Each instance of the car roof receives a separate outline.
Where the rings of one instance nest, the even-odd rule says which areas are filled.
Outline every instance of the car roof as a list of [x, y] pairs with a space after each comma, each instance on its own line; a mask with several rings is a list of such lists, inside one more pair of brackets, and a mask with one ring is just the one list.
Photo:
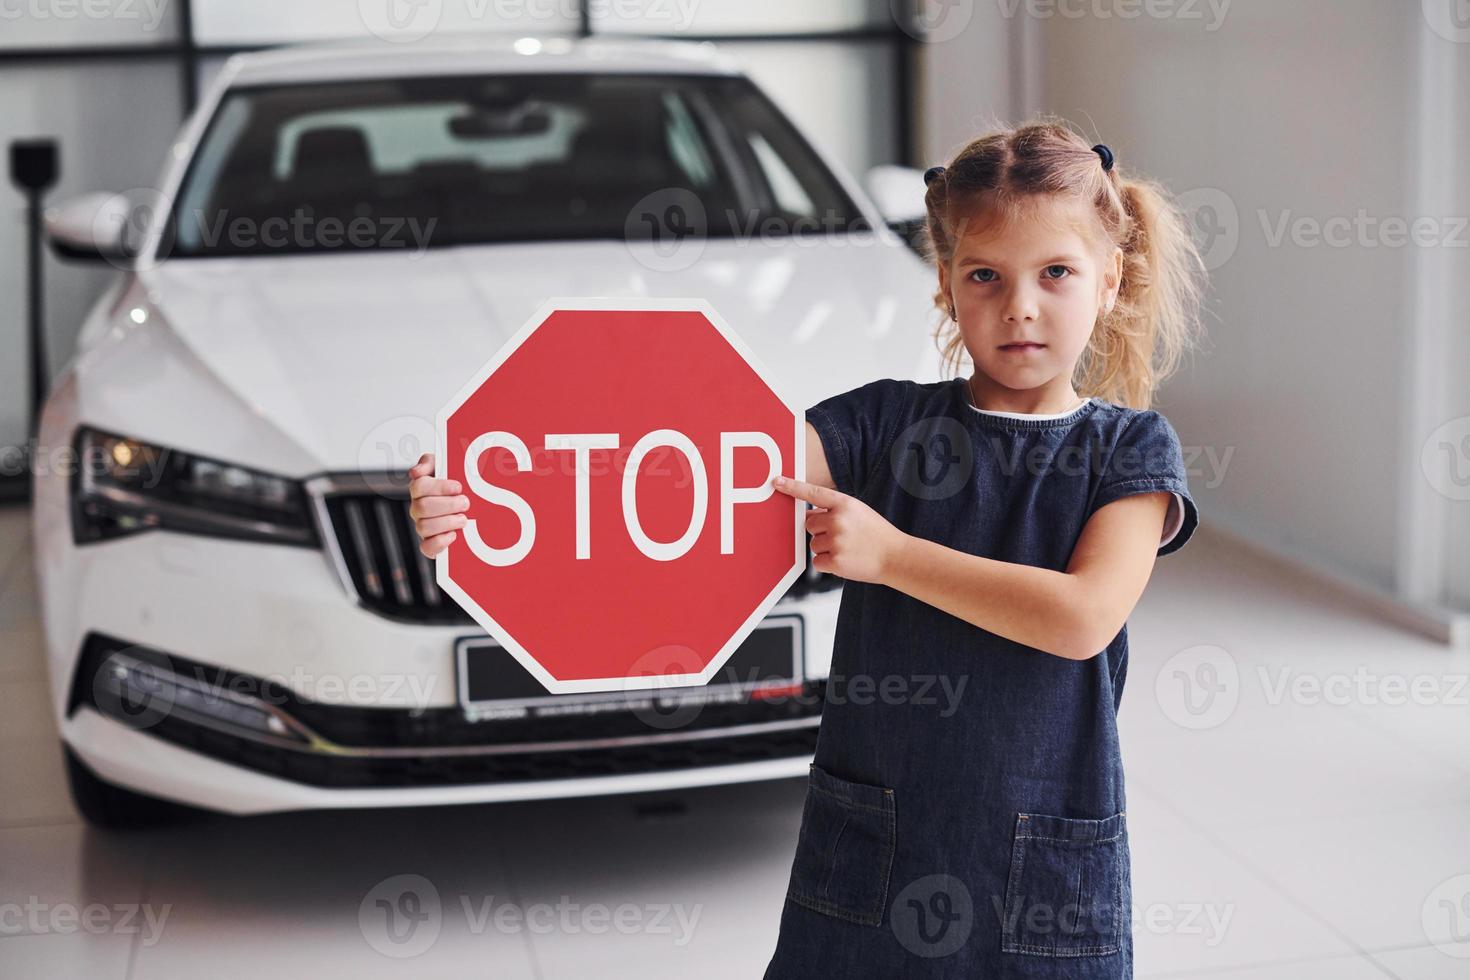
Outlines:
[[231, 85], [252, 85], [408, 76], [495, 73], [653, 73], [739, 75], [743, 70], [734, 58], [717, 50], [712, 43], [655, 39], [593, 37], [589, 38], [464, 35], [402, 43], [352, 41], [296, 45], [231, 56], [225, 71]]

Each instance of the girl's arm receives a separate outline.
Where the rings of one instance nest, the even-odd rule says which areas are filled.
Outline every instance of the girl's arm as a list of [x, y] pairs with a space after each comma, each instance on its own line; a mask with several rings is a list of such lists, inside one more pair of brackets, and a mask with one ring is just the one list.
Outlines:
[[1153, 568], [1171, 494], [1160, 492], [1130, 495], [1101, 507], [1086, 523], [1065, 572], [994, 560], [962, 552], [906, 534], [887, 565], [884, 583], [996, 634], [1068, 659], [1087, 660], [1104, 650], [1123, 626], [1143, 592]]
[[830, 488], [784, 480], [777, 488], [823, 509], [806, 515], [807, 530], [813, 534], [813, 568], [853, 580], [887, 585], [998, 635], [1061, 657], [1083, 661], [1101, 652], [1122, 628], [1148, 581], [1158, 549], [1170, 497], [1168, 492], [1133, 494], [1104, 505], [1087, 521], [1065, 572], [980, 557], [903, 533], [861, 501]]

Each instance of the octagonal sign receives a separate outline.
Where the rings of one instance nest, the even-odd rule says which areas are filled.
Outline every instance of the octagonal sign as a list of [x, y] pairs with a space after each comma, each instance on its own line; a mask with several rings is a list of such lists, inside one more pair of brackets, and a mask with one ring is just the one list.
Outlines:
[[553, 694], [707, 684], [805, 568], [806, 548], [801, 503], [769, 485], [777, 473], [804, 480], [805, 418], [784, 401], [751, 350], [704, 300], [551, 299], [437, 415], [436, 477], [459, 480], [470, 500], [466, 524], [436, 560], [436, 581]]

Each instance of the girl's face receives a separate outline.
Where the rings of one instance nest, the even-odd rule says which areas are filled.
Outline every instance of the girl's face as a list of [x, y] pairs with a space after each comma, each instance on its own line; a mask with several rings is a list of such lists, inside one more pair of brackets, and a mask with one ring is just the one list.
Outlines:
[[[941, 290], [950, 298], [964, 343], [976, 368], [975, 388], [995, 405], [1021, 405], [1018, 411], [1064, 411], [1076, 397], [1070, 384], [1075, 365], [1086, 347], [1100, 313], [1113, 306], [1121, 279], [1122, 251], [1113, 245], [1104, 255], [1081, 231], [1092, 220], [1084, 203], [1071, 198], [1044, 195], [1028, 199], [1029, 209], [1010, 223], [970, 221], [961, 227], [952, 262], [939, 268]], [[1018, 401], [1012, 396], [1020, 391], [1032, 393]]]

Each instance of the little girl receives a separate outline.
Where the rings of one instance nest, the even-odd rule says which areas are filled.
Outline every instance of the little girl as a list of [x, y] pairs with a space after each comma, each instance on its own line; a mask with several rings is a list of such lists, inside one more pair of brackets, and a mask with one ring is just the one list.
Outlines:
[[[932, 384], [882, 378], [808, 408], [807, 481], [775, 480], [778, 488], [808, 502], [814, 567], [845, 578], [824, 707], [777, 944], [765, 980], [947, 977], [1118, 980], [1132, 977], [1130, 860], [1123, 774], [1116, 721], [1128, 661], [1127, 619], [1147, 583], [1155, 557], [1180, 549], [1199, 524], [1177, 435], [1149, 403], [1197, 329], [1204, 268], [1178, 212], [1158, 185], [1120, 174], [1106, 145], [1089, 145], [1062, 121], [1046, 119], [974, 139], [947, 164], [926, 172], [929, 252], [938, 272], [937, 304], [947, 319], [941, 351], [957, 371], [964, 350], [974, 375]], [[434, 478], [431, 455], [412, 469], [413, 515], [427, 556], [443, 550], [462, 525], [460, 488]], [[914, 696], [937, 690], [958, 692], [956, 699]]]

